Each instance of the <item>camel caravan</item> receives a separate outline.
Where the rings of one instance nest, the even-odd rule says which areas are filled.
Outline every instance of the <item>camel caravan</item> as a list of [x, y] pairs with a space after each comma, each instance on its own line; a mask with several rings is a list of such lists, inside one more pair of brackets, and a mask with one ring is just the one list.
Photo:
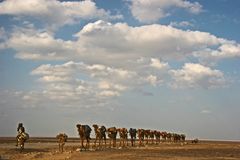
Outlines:
[[[163, 131], [163, 132], [155, 130], [130, 128], [129, 130], [126, 128], [119, 128], [113, 127], [107, 128], [102, 125], [102, 126], [95, 124], [92, 125], [93, 129], [88, 125], [77, 124], [76, 126], [80, 139], [80, 150], [86, 150], [90, 149], [91, 133], [93, 130], [95, 134], [94, 141], [92, 147], [96, 149], [111, 148], [122, 148], [130, 146], [133, 147], [137, 146], [138, 147], [146, 146], [155, 144], [166, 143], [170, 143], [185, 142], [186, 137], [184, 134], [170, 133]], [[20, 151], [24, 150], [24, 143], [29, 139], [29, 135], [26, 133], [22, 123], [19, 123], [17, 131], [19, 132], [16, 138], [17, 142], [16, 146], [20, 146]], [[65, 133], [59, 133], [56, 137], [59, 147], [59, 152], [64, 152], [64, 146], [67, 141], [68, 137]], [[118, 140], [118, 145], [116, 144]], [[108, 144], [107, 142], [108, 139]]]
[[[163, 131], [165, 132], [156, 131], [158, 130], [140, 129], [130, 128], [129, 130], [126, 128], [119, 128], [113, 127], [107, 128], [104, 126], [100, 126], [96, 124], [92, 125], [92, 126], [94, 130], [95, 134], [93, 145], [94, 148], [114, 148], [118, 147], [121, 148], [129, 146], [133, 146], [131, 147], [137, 146], [139, 147], [148, 145], [153, 144], [158, 144], [166, 142], [170, 143], [185, 142], [186, 137], [184, 134], [170, 133]], [[82, 149], [88, 150], [90, 146], [90, 142], [91, 138], [90, 137], [92, 129], [91, 130], [90, 126], [86, 125], [77, 124], [77, 128], [80, 138], [81, 146], [80, 146], [82, 151]], [[117, 147], [117, 136], [119, 137], [118, 140], [119, 144]], [[109, 142], [107, 147], [107, 136], [108, 137]], [[138, 140], [138, 144], [136, 144], [137, 139]], [[129, 139], [131, 143], [129, 145]], [[85, 142], [86, 140], [85, 145], [84, 144], [84, 140]]]

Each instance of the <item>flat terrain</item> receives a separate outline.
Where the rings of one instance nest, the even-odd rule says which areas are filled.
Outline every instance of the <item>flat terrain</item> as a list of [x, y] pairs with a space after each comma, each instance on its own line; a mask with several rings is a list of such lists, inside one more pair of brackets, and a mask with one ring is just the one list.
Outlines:
[[74, 138], [70, 139], [65, 145], [63, 154], [58, 152], [58, 145], [55, 139], [51, 138], [31, 138], [25, 145], [25, 149], [21, 154], [18, 147], [16, 149], [14, 138], [0, 138], [0, 159], [4, 160], [63, 160], [67, 159], [74, 160], [121, 160], [125, 159], [132, 160], [140, 159], [149, 160], [163, 160], [167, 159], [180, 160], [189, 160], [193, 159], [204, 160], [240, 160], [240, 142], [232, 142], [210, 141], [201, 141], [197, 144], [191, 144], [190, 142], [182, 143], [162, 143], [157, 145], [153, 144], [142, 147], [108, 148], [101, 149], [97, 149], [94, 147], [90, 147], [90, 149], [86, 151], [80, 151], [79, 148], [80, 144], [78, 140]]

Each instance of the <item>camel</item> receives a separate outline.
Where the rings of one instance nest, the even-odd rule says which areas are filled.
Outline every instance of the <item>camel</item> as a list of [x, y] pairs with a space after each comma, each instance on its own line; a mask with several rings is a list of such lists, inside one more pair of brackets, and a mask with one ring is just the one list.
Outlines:
[[26, 133], [25, 132], [25, 128], [24, 128], [22, 123], [19, 123], [18, 126], [17, 130], [18, 134], [16, 138], [16, 146], [18, 146], [19, 144], [20, 148], [20, 153], [24, 148], [24, 143], [27, 142], [25, 141], [29, 139], [29, 135]]
[[120, 140], [120, 145], [121, 147], [125, 147], [125, 142], [126, 142], [128, 146], [128, 132], [126, 128], [118, 128], [117, 131], [119, 132]]
[[[91, 140], [90, 135], [90, 134], [92, 130], [88, 125], [84, 125], [78, 124], [75, 126], [78, 128], [78, 132], [80, 137], [81, 144], [81, 148], [84, 148], [85, 148], [85, 150], [88, 148], [89, 148], [90, 144], [90, 138]], [[84, 146], [84, 141], [86, 138], [87, 143], [86, 143], [85, 147]]]
[[144, 130], [144, 135], [146, 139], [146, 144], [148, 144], [150, 134], [150, 130]]
[[116, 141], [117, 131], [116, 127], [112, 127], [107, 129], [108, 136], [110, 139], [110, 148], [111, 146], [111, 142], [113, 142], [113, 147], [116, 147]]
[[145, 145], [144, 144], [144, 129], [138, 129], [137, 132], [139, 140], [139, 146]]
[[185, 142], [186, 137], [187, 136], [183, 134], [179, 135], [181, 136], [181, 141], [184, 142]]
[[181, 136], [179, 134], [173, 133], [172, 136], [173, 142], [175, 142], [175, 143], [180, 141], [181, 140]]
[[164, 142], [166, 141], [168, 133], [165, 131], [163, 132], [161, 132], [161, 136]]
[[149, 133], [149, 137], [151, 140], [151, 144], [155, 143], [154, 142], [154, 135], [155, 137], [154, 131], [151, 130]]
[[156, 144], [160, 143], [161, 132], [160, 131], [156, 131], [155, 129], [154, 133], [156, 140]]
[[199, 141], [197, 138], [193, 140], [192, 139], [192, 143], [197, 144]]
[[135, 144], [136, 136], [137, 130], [132, 128], [131, 129], [130, 127], [129, 132], [131, 139], [131, 145], [134, 146]]
[[25, 128], [23, 127], [23, 123], [19, 123], [17, 129], [18, 135], [16, 137], [16, 146], [18, 146], [18, 141], [21, 134], [25, 132]]
[[19, 144], [20, 148], [20, 152], [22, 152], [24, 148], [24, 143], [27, 142], [25, 141], [29, 139], [29, 135], [27, 133], [24, 132], [20, 133], [17, 137], [17, 145], [15, 146], [18, 146]]
[[59, 147], [59, 152], [63, 153], [61, 152], [63, 152], [63, 148], [65, 144], [65, 143], [67, 140], [68, 136], [64, 133], [61, 133], [56, 136], [56, 137], [58, 141]]
[[166, 137], [168, 142], [171, 142], [172, 138], [172, 133], [167, 133]]
[[104, 140], [105, 144], [105, 148], [106, 146], [106, 130], [105, 126], [103, 126], [99, 127], [98, 125], [94, 124], [93, 127], [94, 127], [95, 135], [96, 135], [95, 142], [94, 143], [96, 147], [96, 143], [98, 139], [99, 143], [99, 148], [101, 145], [102, 140]]

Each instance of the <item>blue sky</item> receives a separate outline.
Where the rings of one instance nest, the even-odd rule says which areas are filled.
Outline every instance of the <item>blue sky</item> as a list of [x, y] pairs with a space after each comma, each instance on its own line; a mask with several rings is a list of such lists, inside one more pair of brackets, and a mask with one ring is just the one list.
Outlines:
[[60, 132], [65, 132], [71, 136], [77, 136], [75, 124], [79, 123], [91, 125], [95, 123], [108, 126], [144, 128], [171, 132], [184, 133], [190, 138], [234, 140], [240, 140], [239, 114], [240, 50], [240, 17], [240, 1], [220, 0], [170, 0], [166, 1], [156, 0], [123, 0], [67, 1], [27, 0], [23, 2], [19, 0], [0, 1], [0, 128], [0, 136], [14, 136], [16, 132], [16, 126], [18, 122], [23, 122], [31, 136], [54, 136]]

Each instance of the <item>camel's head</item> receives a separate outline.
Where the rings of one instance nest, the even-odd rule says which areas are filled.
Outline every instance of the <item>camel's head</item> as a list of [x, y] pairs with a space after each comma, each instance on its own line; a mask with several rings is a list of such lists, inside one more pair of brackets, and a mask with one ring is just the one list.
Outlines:
[[107, 131], [110, 135], [110, 132], [112, 134], [113, 133], [117, 133], [117, 129], [114, 127], [110, 127], [112, 128], [108, 128]]
[[67, 141], [68, 137], [65, 133], [63, 135], [65, 143]]
[[101, 126], [101, 130], [105, 132], [106, 132], [106, 127], [105, 126]]
[[98, 125], [96, 124], [91, 125], [95, 128], [98, 128]]
[[81, 128], [81, 124], [77, 124], [76, 126], [79, 130]]

